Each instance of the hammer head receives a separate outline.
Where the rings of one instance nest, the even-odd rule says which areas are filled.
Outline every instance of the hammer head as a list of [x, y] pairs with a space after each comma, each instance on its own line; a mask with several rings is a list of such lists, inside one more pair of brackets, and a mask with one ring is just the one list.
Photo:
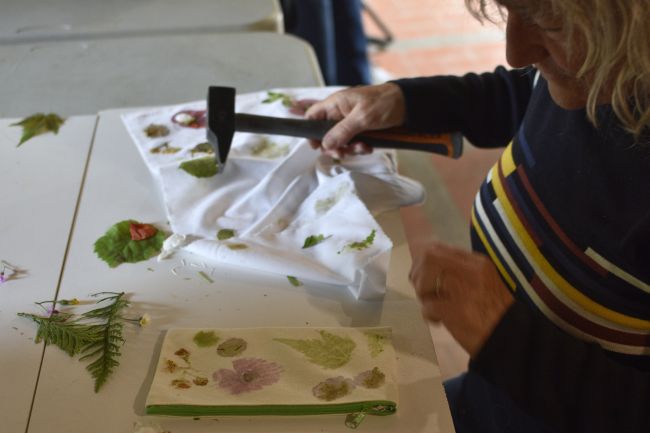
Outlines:
[[236, 93], [235, 88], [229, 87], [210, 86], [208, 91], [207, 100], [207, 125], [206, 132], [207, 140], [212, 146], [215, 152], [216, 161], [219, 173], [223, 171], [231, 146], [232, 140], [235, 130], [235, 97]]

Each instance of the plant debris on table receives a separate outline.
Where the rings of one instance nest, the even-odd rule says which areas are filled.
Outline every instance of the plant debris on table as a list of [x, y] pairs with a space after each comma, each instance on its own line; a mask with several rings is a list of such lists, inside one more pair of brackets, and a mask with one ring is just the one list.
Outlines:
[[124, 220], [110, 227], [106, 233], [95, 242], [94, 247], [95, 253], [112, 268], [113, 268], [125, 262], [130, 263], [134, 263], [146, 260], [160, 253], [164, 241], [167, 236], [163, 231], [159, 230], [151, 224], [143, 224], [133, 220]]
[[50, 132], [57, 134], [61, 125], [66, 121], [55, 113], [43, 114], [45, 113], [37, 113], [25, 118], [19, 122], [9, 125], [12, 126], [22, 126], [23, 132], [21, 139], [17, 146], [18, 147], [35, 136]]

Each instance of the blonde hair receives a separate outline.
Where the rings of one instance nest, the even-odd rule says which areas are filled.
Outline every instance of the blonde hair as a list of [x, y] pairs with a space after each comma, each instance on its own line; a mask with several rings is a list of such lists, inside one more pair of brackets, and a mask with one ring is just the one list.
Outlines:
[[[593, 124], [597, 125], [596, 108], [603, 95], [607, 95], [616, 115], [624, 127], [637, 137], [650, 128], [650, 0], [518, 0], [532, 17], [542, 14], [549, 14], [560, 19], [569, 41], [576, 39], [587, 55], [576, 77], [580, 79], [588, 78], [588, 95], [586, 107], [588, 117]], [[485, 19], [495, 22], [495, 11], [502, 20], [504, 16], [503, 9], [491, 0], [464, 0], [472, 15], [481, 21]]]

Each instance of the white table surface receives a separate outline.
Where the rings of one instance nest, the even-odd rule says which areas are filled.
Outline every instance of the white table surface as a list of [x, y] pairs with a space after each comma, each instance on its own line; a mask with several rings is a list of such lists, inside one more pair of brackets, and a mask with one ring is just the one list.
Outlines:
[[0, 18], [0, 44], [8, 44], [29, 42], [89, 38], [102, 38], [110, 36], [128, 36], [177, 33], [192, 34], [211, 32], [246, 31], [263, 31], [282, 32], [283, 28], [282, 14], [277, 0], [75, 0], [3, 0]]
[[[111, 269], [93, 254], [93, 243], [115, 222], [131, 218], [147, 222], [165, 223], [165, 217], [157, 187], [131, 141], [119, 117], [120, 110], [101, 113], [59, 294], [60, 298], [85, 298], [89, 293], [101, 291], [124, 291], [130, 294], [132, 316], [149, 313], [153, 322], [146, 328], [127, 327], [120, 365], [100, 393], [94, 394], [92, 379], [84, 369], [85, 363], [72, 360], [58, 348], [48, 347], [45, 352], [28, 432], [41, 433], [132, 432], [134, 422], [153, 419], [143, 416], [145, 397], [151, 380], [164, 330], [174, 327], [339, 326], [392, 326], [398, 359], [400, 406], [396, 415], [385, 417], [368, 416], [358, 431], [387, 432], [454, 432], [431, 339], [407, 280], [409, 257], [397, 211], [390, 213], [379, 220], [395, 242], [386, 298], [382, 301], [362, 302], [354, 300], [346, 289], [319, 285], [291, 286], [284, 276], [264, 274], [205, 263], [215, 282], [209, 283], [197, 274], [206, 259], [182, 254], [161, 262], [153, 260]], [[228, 432], [350, 432], [343, 424], [344, 416], [331, 415], [314, 417], [235, 417], [204, 420], [152, 418], [172, 433], [221, 431]], [[171, 268], [180, 265], [183, 258], [188, 265], [173, 276]]]
[[35, 327], [31, 321], [17, 316], [17, 312], [38, 312], [34, 302], [54, 299], [56, 292], [90, 145], [96, 122], [97, 116], [81, 116], [67, 119], [57, 135], [47, 134], [33, 138], [16, 149], [23, 128], [8, 126], [19, 119], [0, 119], [0, 258], [23, 270], [19, 277], [0, 284], [0, 381], [2, 388], [0, 395], [0, 432], [25, 432], [44, 347], [34, 343]]
[[204, 35], [182, 35], [120, 38], [59, 42], [44, 42], [8, 45], [0, 45], [0, 117], [21, 117], [43, 111], [69, 115], [93, 113], [110, 108], [174, 104], [205, 98], [208, 85], [224, 85], [236, 87], [240, 93], [274, 87], [295, 87], [319, 85], [323, 82], [313, 50], [308, 44], [292, 36], [281, 34], [258, 32]]

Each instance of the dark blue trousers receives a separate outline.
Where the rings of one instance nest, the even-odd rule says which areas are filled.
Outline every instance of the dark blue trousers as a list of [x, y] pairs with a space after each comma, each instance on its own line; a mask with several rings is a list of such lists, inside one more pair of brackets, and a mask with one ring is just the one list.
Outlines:
[[446, 381], [444, 385], [454, 424], [457, 433], [552, 433], [552, 431], [544, 427], [539, 420], [533, 418], [520, 410], [504, 392], [489, 383], [476, 373], [471, 371]]

